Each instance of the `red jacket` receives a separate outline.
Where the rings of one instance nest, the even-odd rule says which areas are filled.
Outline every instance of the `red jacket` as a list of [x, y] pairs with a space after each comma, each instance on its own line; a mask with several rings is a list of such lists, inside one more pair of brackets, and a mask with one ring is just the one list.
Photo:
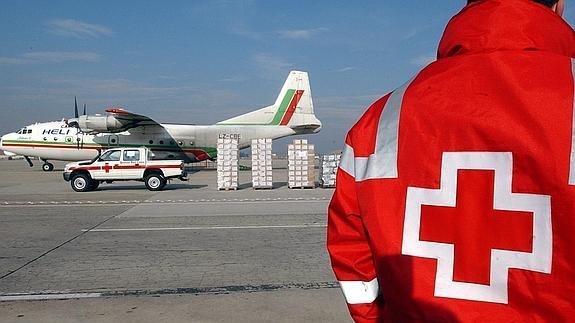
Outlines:
[[575, 151], [573, 58], [575, 54], [574, 30], [549, 8], [528, 0], [486, 0], [472, 3], [451, 20], [439, 46], [438, 59], [403, 86], [375, 102], [349, 132], [338, 175], [337, 188], [329, 208], [328, 247], [336, 277], [340, 282], [352, 316], [358, 322], [384, 321], [395, 322], [533, 322], [537, 321], [562, 322], [575, 320]]

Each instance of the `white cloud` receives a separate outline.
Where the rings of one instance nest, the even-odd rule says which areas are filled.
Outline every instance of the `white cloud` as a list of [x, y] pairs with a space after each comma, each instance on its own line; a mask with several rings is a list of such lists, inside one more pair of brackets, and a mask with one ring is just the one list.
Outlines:
[[318, 34], [326, 31], [329, 29], [322, 27], [318, 28], [310, 29], [288, 30], [278, 31], [277, 33], [279, 34], [280, 38], [289, 39], [309, 39]]
[[410, 60], [411, 64], [422, 68], [428, 65], [434, 61], [436, 60], [436, 54], [434, 53], [427, 53], [429, 54], [424, 54], [416, 57]]
[[338, 73], [345, 72], [351, 71], [356, 69], [356, 67], [350, 66], [346, 66], [348, 67], [339, 68], [341, 69], [336, 69], [335, 72], [340, 72]]
[[22, 54], [16, 57], [0, 57], [0, 65], [16, 65], [40, 63], [60, 63], [70, 61], [96, 62], [100, 60], [100, 55], [92, 52], [31, 52], [29, 53]]
[[84, 22], [72, 19], [57, 19], [48, 22], [47, 24], [49, 33], [62, 36], [71, 37], [82, 39], [89, 38], [97, 38], [101, 36], [110, 36], [115, 33], [109, 28], [101, 25], [91, 24]]
[[30, 61], [26, 59], [19, 57], [0, 57], [0, 65], [17, 65], [29, 63]]
[[411, 28], [413, 29], [407, 31], [403, 36], [403, 40], [409, 40], [417, 36], [420, 32], [421, 31], [415, 28]]
[[[90, 113], [101, 113], [106, 107], [122, 107], [135, 112], [147, 115], [159, 121], [197, 123], [212, 123], [229, 118], [241, 112], [237, 103], [242, 99], [241, 95], [232, 90], [208, 88], [187, 84], [179, 84], [175, 86], [162, 86], [158, 84], [119, 78], [103, 79], [78, 77], [53, 76], [39, 79], [43, 86], [0, 86], [0, 109], [15, 104], [26, 107], [33, 107], [45, 114], [44, 119], [68, 116], [73, 107], [73, 97], [77, 95], [79, 104], [87, 103], [88, 108]], [[41, 121], [35, 114], [30, 121]], [[210, 109], [210, 114], [201, 114], [206, 109]]]
[[228, 82], [233, 83], [244, 82], [248, 80], [249, 79], [245, 76], [241, 76], [237, 75], [239, 76], [233, 76], [216, 80], [219, 82]]
[[95, 62], [100, 60], [100, 56], [98, 54], [90, 52], [34, 52], [30, 53], [22, 54], [22, 57], [38, 62], [53, 62], [76, 61]]
[[256, 31], [252, 30], [243, 23], [236, 23], [230, 27], [230, 33], [240, 36], [256, 40], [258, 40], [262, 38], [262, 34]]
[[266, 78], [275, 78], [279, 75], [284, 75], [292, 68], [293, 64], [287, 62], [283, 59], [279, 57], [276, 57], [266, 53], [259, 53], [254, 56], [253, 59], [260, 70], [264, 73]]

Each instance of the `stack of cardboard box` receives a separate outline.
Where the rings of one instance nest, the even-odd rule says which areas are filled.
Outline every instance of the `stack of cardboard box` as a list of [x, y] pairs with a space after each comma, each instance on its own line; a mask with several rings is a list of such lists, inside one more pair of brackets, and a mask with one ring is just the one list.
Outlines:
[[314, 146], [313, 144], [309, 144], [307, 140], [295, 139], [292, 144], [288, 145], [288, 188], [315, 188], [315, 157]]
[[321, 173], [321, 184], [323, 188], [332, 188], [336, 186], [336, 176], [340, 161], [342, 155], [338, 154], [331, 154], [322, 156]]
[[238, 140], [236, 139], [219, 138], [217, 145], [217, 176], [218, 190], [238, 190], [238, 170], [239, 158]]
[[252, 183], [254, 189], [269, 189], [273, 188], [272, 161], [272, 139], [253, 139], [251, 147], [252, 151]]

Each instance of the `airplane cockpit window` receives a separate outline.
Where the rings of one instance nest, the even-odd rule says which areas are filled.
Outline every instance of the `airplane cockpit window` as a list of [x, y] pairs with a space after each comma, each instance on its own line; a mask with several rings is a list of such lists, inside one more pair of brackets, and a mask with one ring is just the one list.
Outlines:
[[101, 161], [120, 161], [121, 151], [119, 150], [113, 150], [111, 151], [105, 152], [100, 158]]
[[32, 129], [23, 128], [21, 129], [16, 133], [19, 134], [30, 134], [32, 133]]

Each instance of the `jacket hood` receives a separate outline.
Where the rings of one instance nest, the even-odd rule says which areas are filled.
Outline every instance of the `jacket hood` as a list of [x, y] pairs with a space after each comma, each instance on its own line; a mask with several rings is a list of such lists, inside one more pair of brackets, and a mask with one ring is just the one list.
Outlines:
[[574, 30], [561, 17], [545, 6], [529, 0], [483, 0], [471, 3], [467, 6], [449, 22], [439, 45], [438, 54], [438, 59], [459, 55], [506, 50], [519, 50], [546, 51], [575, 58], [575, 37]]

